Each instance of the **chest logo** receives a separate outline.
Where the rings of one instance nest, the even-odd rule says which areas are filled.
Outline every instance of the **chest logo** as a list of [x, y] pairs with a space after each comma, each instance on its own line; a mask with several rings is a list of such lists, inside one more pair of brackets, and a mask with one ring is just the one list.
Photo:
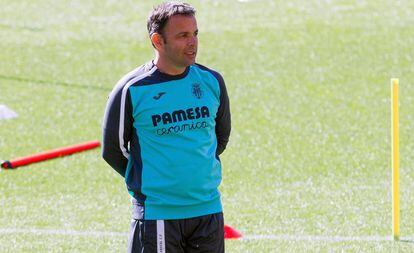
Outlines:
[[193, 83], [192, 86], [192, 92], [193, 96], [199, 99], [201, 99], [203, 95], [203, 92], [201, 88], [201, 85], [197, 83]]
[[155, 97], [154, 95], [153, 99], [158, 100], [165, 94], [167, 93], [165, 92], [162, 92], [158, 93]]

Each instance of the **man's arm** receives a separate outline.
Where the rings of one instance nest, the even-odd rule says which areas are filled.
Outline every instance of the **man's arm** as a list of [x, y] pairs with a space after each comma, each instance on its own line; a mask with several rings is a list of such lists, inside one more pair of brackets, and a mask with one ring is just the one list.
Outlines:
[[231, 121], [230, 106], [229, 99], [224, 81], [220, 74], [216, 75], [220, 85], [220, 106], [219, 106], [216, 118], [216, 125], [215, 129], [218, 143], [217, 146], [216, 154], [219, 155], [224, 151], [228, 143], [231, 130]]
[[118, 84], [111, 93], [109, 97], [105, 112], [105, 115], [103, 123], [103, 133], [102, 152], [102, 156], [107, 163], [122, 176], [125, 177], [126, 168], [128, 163], [129, 151], [128, 144], [131, 139], [132, 125], [133, 122], [130, 95], [128, 90], [123, 90], [124, 85], [120, 85]]

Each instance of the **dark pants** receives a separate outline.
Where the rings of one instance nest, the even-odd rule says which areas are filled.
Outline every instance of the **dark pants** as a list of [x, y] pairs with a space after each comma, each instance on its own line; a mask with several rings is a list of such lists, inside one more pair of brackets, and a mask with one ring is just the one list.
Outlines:
[[143, 220], [139, 212], [134, 212], [131, 224], [131, 229], [128, 246], [128, 253], [224, 253], [224, 225], [223, 214], [219, 213], [192, 218], [175, 220]]

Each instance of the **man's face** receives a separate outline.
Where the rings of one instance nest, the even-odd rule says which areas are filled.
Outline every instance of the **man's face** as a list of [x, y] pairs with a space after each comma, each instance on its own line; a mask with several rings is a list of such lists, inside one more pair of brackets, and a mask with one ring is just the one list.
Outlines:
[[198, 37], [197, 39], [198, 32], [197, 23], [195, 17], [192, 15], [175, 15], [170, 17], [166, 25], [163, 30], [162, 35], [163, 40], [162, 45], [159, 51], [161, 56], [166, 58], [170, 64], [178, 68], [183, 68], [195, 63], [196, 56], [197, 52], [198, 42]]

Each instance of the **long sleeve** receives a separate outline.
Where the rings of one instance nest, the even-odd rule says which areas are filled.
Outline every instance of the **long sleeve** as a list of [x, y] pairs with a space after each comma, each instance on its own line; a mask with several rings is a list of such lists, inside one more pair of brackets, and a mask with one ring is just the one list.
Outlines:
[[224, 151], [228, 143], [231, 130], [231, 123], [230, 104], [229, 99], [224, 81], [220, 74], [216, 76], [218, 78], [220, 86], [220, 106], [219, 106], [216, 118], [216, 125], [215, 129], [217, 138], [217, 149], [216, 154], [219, 155]]
[[128, 145], [131, 139], [132, 127], [133, 122], [130, 95], [128, 90], [124, 90], [124, 85], [118, 84], [111, 93], [108, 100], [105, 112], [105, 115], [103, 123], [103, 133], [102, 156], [107, 163], [122, 176], [125, 177], [126, 168], [128, 163], [129, 153]]

